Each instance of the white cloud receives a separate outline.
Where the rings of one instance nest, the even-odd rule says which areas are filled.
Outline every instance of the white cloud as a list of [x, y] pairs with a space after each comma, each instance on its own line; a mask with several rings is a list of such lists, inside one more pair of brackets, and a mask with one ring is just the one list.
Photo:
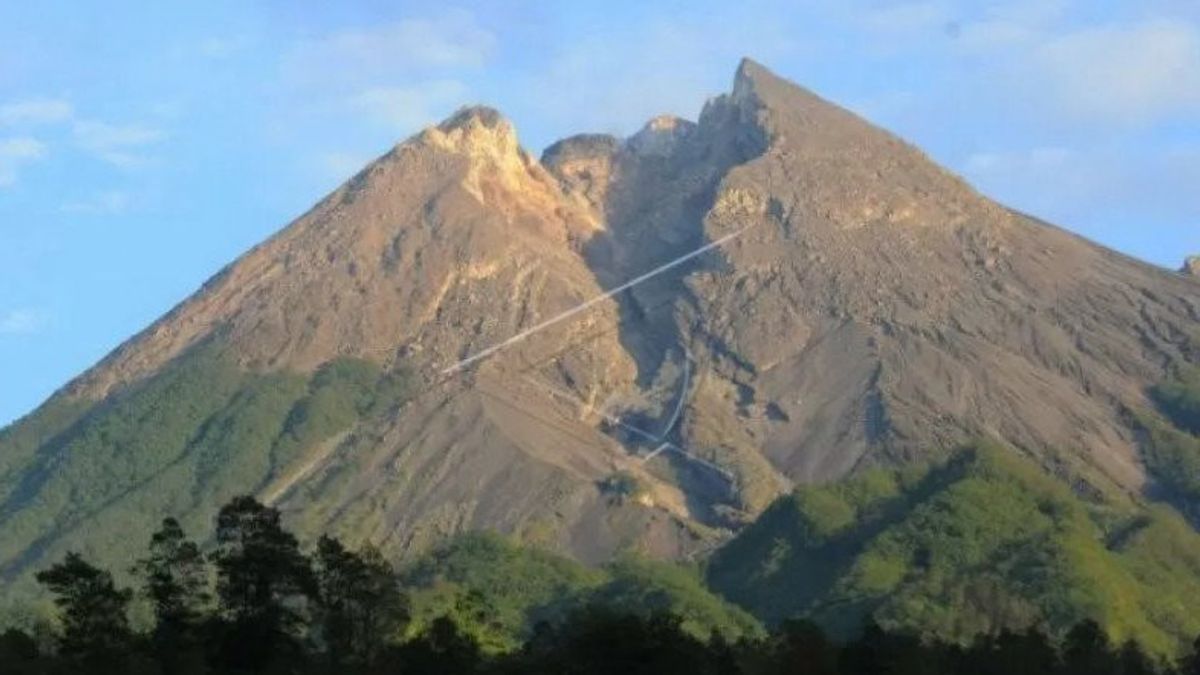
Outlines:
[[1094, 27], [1072, 32], [1047, 40], [1031, 54], [1031, 74], [1044, 89], [1044, 93], [1069, 115], [1087, 120], [1135, 124], [1146, 123], [1183, 113], [1200, 113], [1200, 28], [1185, 21], [1159, 19], [1134, 24]]
[[351, 107], [377, 123], [384, 124], [398, 133], [407, 134], [440, 119], [462, 104], [468, 90], [462, 83], [452, 80], [439, 80], [411, 86], [373, 87], [354, 95], [349, 102]]
[[978, 59], [975, 77], [1011, 108], [1026, 108], [1052, 124], [1088, 124], [1118, 128], [1145, 125], [1180, 116], [1200, 114], [1200, 23], [1182, 18], [1129, 19], [1103, 24], [1069, 23], [1066, 3], [1061, 0], [1048, 0], [1044, 3], [1019, 2], [994, 8], [971, 20], [957, 25], [951, 54]]
[[27, 309], [16, 309], [0, 315], [0, 335], [11, 335], [32, 334], [38, 332], [44, 325], [44, 318], [41, 313]]
[[961, 165], [962, 172], [986, 193], [1026, 210], [1061, 222], [1085, 224], [1100, 214], [1125, 214], [1131, 219], [1150, 222], [1194, 223], [1200, 221], [1200, 193], [1193, 188], [1200, 180], [1200, 146], [1152, 147], [1114, 146], [1070, 148], [1053, 146], [982, 152], [971, 155]]
[[375, 27], [342, 31], [301, 42], [284, 61], [284, 76], [293, 81], [320, 85], [350, 81], [358, 83], [388, 81], [420, 69], [477, 67], [483, 65], [496, 43], [496, 37], [477, 23], [473, 15], [464, 11], [451, 11], [437, 18], [407, 19]]
[[145, 153], [146, 148], [158, 143], [166, 138], [166, 134], [159, 129], [137, 125], [115, 125], [94, 121], [83, 120], [75, 123], [73, 133], [77, 144], [85, 151], [116, 166], [125, 168], [142, 166], [151, 162], [152, 158]]
[[95, 192], [85, 199], [65, 203], [59, 209], [65, 213], [85, 215], [116, 215], [126, 212], [130, 206], [131, 199], [128, 193], [120, 190], [107, 190]]
[[621, 135], [633, 133], [655, 115], [667, 113], [695, 118], [708, 98], [729, 89], [738, 59], [748, 55], [769, 65], [808, 49], [785, 24], [758, 15], [729, 16], [647, 21], [613, 33], [601, 33], [563, 44], [560, 50], [547, 55], [544, 68], [511, 86], [520, 91], [538, 92], [528, 107], [533, 115], [548, 118], [558, 135], [587, 131], [612, 133]]
[[13, 137], [15, 138], [0, 139], [0, 187], [10, 186], [16, 182], [19, 169], [24, 165], [44, 158], [47, 153], [46, 146], [36, 139], [29, 137]]
[[60, 123], [69, 120], [73, 115], [73, 108], [69, 102], [59, 99], [38, 98], [8, 103], [0, 106], [0, 125], [38, 125]]

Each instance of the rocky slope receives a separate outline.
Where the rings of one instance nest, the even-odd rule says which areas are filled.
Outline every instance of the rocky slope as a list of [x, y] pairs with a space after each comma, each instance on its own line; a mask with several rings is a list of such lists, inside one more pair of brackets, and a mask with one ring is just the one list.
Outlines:
[[[868, 467], [940, 455], [980, 435], [1006, 441], [1088, 494], [1139, 494], [1147, 481], [1129, 411], [1147, 407], [1146, 389], [1200, 353], [1200, 288], [1188, 278], [1122, 256], [990, 201], [906, 143], [746, 60], [738, 69], [732, 92], [709, 101], [696, 122], [661, 116], [628, 140], [590, 134], [564, 139], [536, 160], [519, 148], [512, 126], [493, 110], [472, 107], [400, 144], [277, 235], [240, 258], [189, 299], [72, 383], [34, 414], [0, 433], [0, 572], [14, 580], [71, 545], [119, 560], [121, 538], [140, 534], [169, 512], [203, 527], [207, 505], [222, 496], [248, 490], [280, 505], [304, 533], [333, 530], [352, 540], [370, 539], [399, 557], [461, 529], [499, 528], [594, 561], [630, 547], [663, 557], [692, 556], [752, 516], [794, 484], [835, 479]], [[733, 234], [723, 246], [671, 268], [460, 370], [446, 368], [656, 267]], [[117, 414], [124, 434], [168, 428], [154, 452], [114, 441]], [[403, 371], [411, 385], [402, 398], [375, 391]], [[186, 395], [190, 372], [222, 377]], [[332, 390], [370, 399], [347, 406]]]

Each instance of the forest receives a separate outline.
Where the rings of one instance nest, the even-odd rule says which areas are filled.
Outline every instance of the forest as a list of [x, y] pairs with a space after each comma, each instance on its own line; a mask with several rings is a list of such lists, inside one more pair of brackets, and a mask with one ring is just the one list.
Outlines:
[[[504, 623], [505, 608], [496, 603], [507, 591], [528, 596], [558, 592], [571, 570], [557, 569], [553, 558], [524, 557], [521, 576], [497, 582], [511, 587], [488, 599], [467, 593], [446, 604], [422, 600], [410, 590], [421, 566], [408, 571], [408, 583], [372, 548], [353, 550], [326, 536], [308, 553], [281, 523], [280, 512], [248, 496], [228, 502], [217, 515], [215, 540], [207, 552], [189, 538], [175, 519], [165, 519], [133, 570], [134, 588], [121, 588], [110, 571], [100, 569], [75, 552], [37, 574], [37, 580], [54, 599], [57, 620], [0, 634], [0, 672], [24, 675], [60, 673], [116, 674], [353, 673], [561, 673], [814, 674], [1038, 674], [1119, 675], [1200, 673], [1200, 640], [1192, 651], [1171, 662], [1151, 656], [1133, 641], [1112, 645], [1097, 622], [1083, 621], [1058, 638], [1034, 629], [983, 634], [966, 643], [924, 638], [867, 622], [851, 640], [832, 640], [814, 623], [788, 618], [766, 632], [734, 611], [690, 601], [654, 605], [670, 583], [649, 594], [632, 590], [638, 585], [616, 571], [574, 583], [594, 590], [573, 606], [542, 616], [513, 643], [488, 639], [487, 625]], [[497, 538], [478, 537], [457, 548], [446, 549], [434, 564], [450, 568], [513, 555]], [[131, 619], [131, 607], [140, 601], [151, 613], [146, 622]]]

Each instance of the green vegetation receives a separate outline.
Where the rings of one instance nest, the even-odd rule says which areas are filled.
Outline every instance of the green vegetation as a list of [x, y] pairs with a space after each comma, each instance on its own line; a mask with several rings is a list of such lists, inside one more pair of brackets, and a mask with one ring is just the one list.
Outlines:
[[1142, 456], [1149, 473], [1173, 493], [1187, 500], [1200, 499], [1200, 438], [1179, 429], [1151, 414], [1139, 414], [1135, 419], [1142, 433]]
[[[74, 552], [36, 576], [55, 599], [57, 623], [37, 635], [13, 629], [0, 634], [0, 672], [22, 675], [79, 674], [211, 675], [267, 673], [362, 675], [387, 673], [623, 675], [774, 675], [797, 672], [812, 675], [1167, 675], [1196, 673], [1200, 665], [1200, 644], [1168, 668], [1155, 662], [1136, 642], [1115, 647], [1096, 622], [1075, 624], [1057, 644], [1040, 631], [998, 632], [963, 646], [867, 624], [855, 638], [838, 645], [810, 622], [785, 622], [769, 635], [756, 628], [734, 635], [718, 630], [701, 635], [687, 624], [701, 615], [732, 616], [720, 601], [704, 594], [694, 574], [677, 567], [628, 560], [602, 573], [489, 536], [464, 537], [413, 566], [405, 577], [418, 586], [409, 589], [373, 549], [348, 550], [338, 540], [323, 536], [310, 556], [281, 524], [279, 511], [241, 495], [219, 509], [214, 550], [206, 557], [173, 518], [163, 520], [137, 570], [138, 596], [153, 604], [153, 622], [140, 632], [129, 621], [129, 605], [136, 593], [117, 584], [111, 574]], [[467, 595], [493, 614], [463, 611], [459, 604], [418, 624], [409, 621], [412, 599], [447, 575], [469, 585], [488, 584], [493, 589], [470, 588]], [[506, 609], [531, 619], [528, 609], [582, 595], [580, 604], [538, 621], [522, 638], [504, 646], [479, 642], [480, 618], [507, 621]], [[880, 487], [889, 500], [901, 496], [883, 481], [857, 484], [843, 494], [867, 503]]]
[[1200, 367], [1182, 366], [1173, 377], [1151, 389], [1151, 395], [1163, 416], [1142, 410], [1133, 415], [1135, 425], [1141, 433], [1142, 457], [1148, 471], [1168, 493], [1174, 502], [1183, 506], [1187, 512], [1200, 498], [1200, 437], [1194, 434], [1200, 434]]
[[1171, 379], [1151, 389], [1153, 397], [1169, 418], [1179, 427], [1194, 434], [1200, 434], [1200, 366], [1183, 366]]
[[1087, 504], [1036, 466], [1005, 449], [981, 445], [926, 471], [876, 472], [841, 484], [803, 488], [774, 504], [762, 517], [712, 558], [707, 573], [711, 587], [771, 623], [793, 617], [809, 617], [843, 637], [851, 634], [869, 618], [892, 630], [909, 630], [962, 643], [980, 634], [1039, 627], [1059, 636], [1079, 620], [1094, 619], [1113, 640], [1135, 639], [1157, 654], [1176, 654], [1200, 629], [1200, 539], [1178, 515], [1166, 508], [1117, 513]]
[[655, 614], [668, 613], [678, 618], [682, 631], [699, 638], [706, 638], [715, 632], [730, 640], [760, 636], [763, 632], [763, 626], [748, 613], [713, 594], [706, 586], [698, 571], [680, 565], [634, 558], [626, 558], [606, 567], [610, 580], [583, 598], [581, 604], [605, 607], [618, 612], [649, 618]]
[[704, 639], [715, 631], [732, 640], [762, 634], [761, 626], [754, 618], [708, 592], [698, 574], [677, 565], [628, 558], [598, 571], [544, 550], [522, 547], [497, 535], [481, 533], [461, 536], [425, 555], [401, 575], [402, 584], [411, 595], [413, 621], [409, 632], [414, 636], [428, 629], [438, 617], [448, 616], [489, 654], [510, 650], [520, 645], [540, 622], [555, 622], [584, 607], [597, 606], [646, 617], [660, 611], [679, 616], [683, 631]]
[[145, 537], [155, 528], [158, 514], [173, 514], [185, 528], [211, 535], [211, 513], [234, 495], [261, 491], [360, 420], [390, 411], [408, 396], [408, 379], [403, 372], [386, 373], [368, 361], [344, 358], [330, 362], [310, 376], [294, 373], [256, 374], [240, 368], [213, 343], [194, 348], [148, 380], [133, 385], [98, 404], [58, 397], [0, 434], [0, 577], [9, 583], [8, 599], [31, 594], [29, 571], [42, 561], [63, 555], [65, 539], [94, 560], [117, 565], [118, 580], [128, 564], [128, 537]]

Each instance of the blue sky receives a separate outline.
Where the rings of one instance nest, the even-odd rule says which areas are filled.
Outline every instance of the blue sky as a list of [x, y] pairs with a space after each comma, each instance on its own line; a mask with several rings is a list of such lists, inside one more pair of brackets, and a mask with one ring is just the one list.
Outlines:
[[543, 2], [309, 2], [301, 0], [179, 2], [42, 0], [0, 5], [0, 425], [17, 417], [193, 291], [221, 266], [295, 217], [373, 157], [464, 103], [492, 104], [513, 120], [526, 147], [536, 152], [559, 137], [582, 131], [634, 132], [647, 117], [666, 112], [694, 118], [706, 97], [727, 90], [738, 59], [745, 54], [915, 142], [989, 195], [1156, 264], [1177, 268], [1186, 252], [1200, 252], [1200, 4], [1192, 0], [831, 1]]

